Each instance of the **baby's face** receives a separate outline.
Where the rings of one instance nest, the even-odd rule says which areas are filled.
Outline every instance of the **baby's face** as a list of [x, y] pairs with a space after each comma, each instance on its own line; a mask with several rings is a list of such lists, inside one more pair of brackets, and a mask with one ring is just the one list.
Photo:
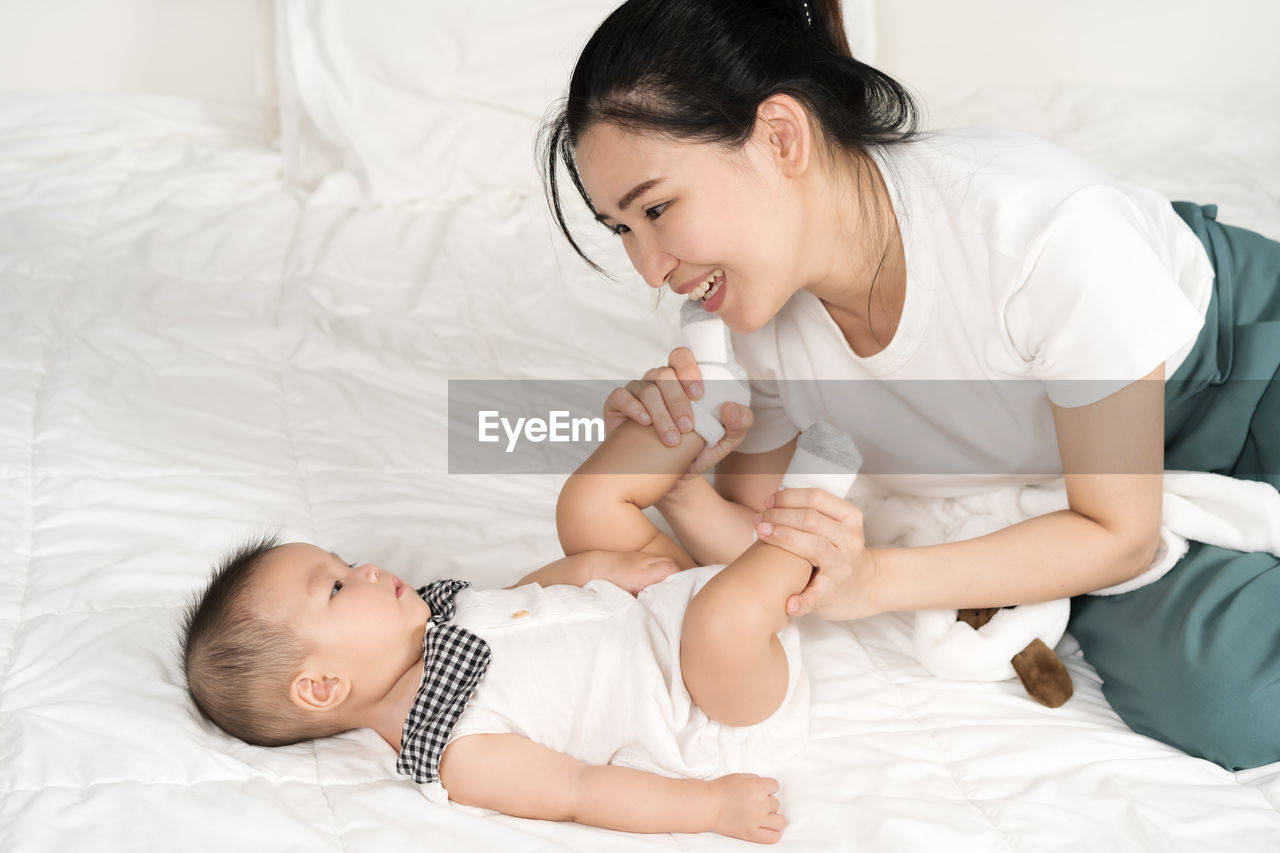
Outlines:
[[421, 662], [423, 636], [431, 610], [414, 589], [373, 563], [349, 565], [335, 554], [305, 543], [291, 543], [271, 551], [258, 574], [256, 604], [264, 617], [284, 623], [315, 650], [309, 660], [328, 674], [349, 677], [358, 692], [372, 693], [395, 683], [409, 668]]

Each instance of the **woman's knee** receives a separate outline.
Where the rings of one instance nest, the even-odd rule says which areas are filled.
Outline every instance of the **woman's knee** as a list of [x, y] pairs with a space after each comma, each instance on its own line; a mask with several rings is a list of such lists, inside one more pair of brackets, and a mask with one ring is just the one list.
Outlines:
[[1177, 747], [1190, 754], [1210, 760], [1230, 770], [1251, 768], [1280, 760], [1280, 683], [1274, 680], [1264, 683], [1242, 679], [1239, 672], [1228, 665], [1211, 670], [1199, 666], [1176, 686], [1171, 684], [1170, 695], [1147, 705], [1141, 712], [1132, 713], [1131, 722], [1121, 708], [1116, 709], [1136, 730]]
[[1280, 660], [1273, 651], [1280, 646], [1280, 626], [1273, 617], [1280, 607], [1280, 560], [1266, 553], [1243, 553], [1193, 542], [1185, 559], [1164, 578], [1149, 586], [1121, 596], [1077, 599], [1070, 628], [1103, 679], [1103, 692], [1122, 720], [1138, 731], [1230, 768], [1255, 766], [1280, 759]]

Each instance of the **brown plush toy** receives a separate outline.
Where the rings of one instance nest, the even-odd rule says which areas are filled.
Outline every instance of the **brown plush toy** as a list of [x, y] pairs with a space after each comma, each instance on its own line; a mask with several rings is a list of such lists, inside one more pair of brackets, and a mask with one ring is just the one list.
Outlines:
[[[1011, 663], [1018, 677], [1030, 697], [1050, 708], [1061, 707], [1073, 694], [1073, 686], [1070, 675], [1065, 666], [1052, 649], [1037, 637], [1012, 659]], [[1000, 608], [961, 609], [957, 613], [957, 621], [963, 622], [976, 630], [987, 624]]]

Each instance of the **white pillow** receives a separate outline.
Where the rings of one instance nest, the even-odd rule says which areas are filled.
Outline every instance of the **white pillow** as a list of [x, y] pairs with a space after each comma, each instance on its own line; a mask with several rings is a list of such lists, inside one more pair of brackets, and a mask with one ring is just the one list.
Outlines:
[[[536, 192], [535, 136], [545, 113], [566, 92], [573, 62], [594, 29], [618, 4], [618, 0], [495, 0], [483, 3], [431, 0], [275, 0], [282, 143], [286, 179], [313, 192], [312, 202], [351, 205], [394, 203], [420, 199], [443, 199], [495, 186]], [[846, 22], [855, 54], [869, 62], [874, 36], [873, 0], [853, 0], [845, 5]]]

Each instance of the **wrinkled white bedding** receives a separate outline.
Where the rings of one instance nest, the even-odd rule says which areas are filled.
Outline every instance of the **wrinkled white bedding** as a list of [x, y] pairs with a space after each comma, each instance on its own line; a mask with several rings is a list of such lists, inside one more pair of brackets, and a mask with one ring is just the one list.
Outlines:
[[[473, 816], [429, 804], [413, 784], [395, 775], [393, 754], [369, 731], [273, 751], [237, 744], [201, 723], [186, 703], [175, 657], [179, 612], [221, 551], [270, 526], [423, 582], [443, 575], [502, 585], [558, 554], [552, 511], [561, 476], [448, 476], [446, 460], [446, 380], [465, 378], [627, 378], [660, 361], [675, 338], [674, 309], [634, 282], [604, 282], [572, 258], [549, 226], [542, 198], [524, 191], [487, 191], [444, 203], [354, 211], [310, 207], [280, 182], [280, 155], [261, 139], [262, 117], [179, 100], [8, 97], [0, 101], [0, 850], [125, 850], [731, 850], [743, 845], [717, 836], [631, 836], [573, 825]], [[814, 700], [811, 744], [780, 776], [787, 829], [783, 850], [1280, 850], [1280, 764], [1236, 775], [1128, 731], [1102, 699], [1096, 677], [1068, 638], [1060, 648], [1076, 681], [1077, 695], [1059, 711], [1034, 705], [1015, 683], [963, 683], [931, 678], [910, 655], [911, 620], [893, 614], [850, 625], [801, 623]], [[1241, 116], [1239, 125], [1169, 104], [1075, 91], [1048, 91], [1001, 100], [992, 94], [935, 108], [935, 116], [984, 118], [1034, 98], [1045, 126], [1020, 128], [1053, 136], [1119, 174], [1182, 199], [1221, 204], [1220, 220], [1280, 236], [1280, 120]]]

